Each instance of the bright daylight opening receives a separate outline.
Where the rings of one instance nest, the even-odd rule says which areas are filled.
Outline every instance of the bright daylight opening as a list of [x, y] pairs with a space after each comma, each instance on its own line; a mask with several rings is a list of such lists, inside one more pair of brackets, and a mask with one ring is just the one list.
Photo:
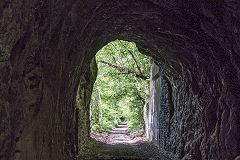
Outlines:
[[120, 40], [116, 40], [110, 43], [109, 43], [96, 53], [96, 60], [98, 67], [98, 75], [93, 89], [90, 107], [91, 133], [91, 137], [99, 141], [110, 144], [117, 144], [121, 143], [128, 144], [146, 140], [144, 132], [145, 128], [145, 123], [147, 115], [148, 102], [150, 79], [150, 71], [151, 65], [148, 57], [140, 53], [135, 43]]

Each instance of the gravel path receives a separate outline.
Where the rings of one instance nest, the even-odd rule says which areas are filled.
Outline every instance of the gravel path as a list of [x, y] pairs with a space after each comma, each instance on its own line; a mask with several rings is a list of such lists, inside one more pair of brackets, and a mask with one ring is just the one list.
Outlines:
[[169, 158], [166, 153], [162, 152], [159, 152], [159, 149], [154, 145], [142, 137], [134, 137], [128, 134], [128, 128], [127, 123], [123, 122], [122, 122], [115, 128], [110, 131], [109, 132], [104, 141], [101, 138], [99, 142], [98, 140], [99, 139], [95, 137], [95, 139], [93, 143], [93, 148], [95, 148], [95, 150], [94, 157], [89, 158], [89, 159], [104, 160], [170, 160], [173, 158]]
[[117, 127], [109, 131], [109, 134], [106, 141], [107, 144], [113, 144], [111, 145], [120, 144], [130, 144], [128, 145], [136, 143], [138, 140], [128, 134], [128, 126], [126, 122], [121, 122]]

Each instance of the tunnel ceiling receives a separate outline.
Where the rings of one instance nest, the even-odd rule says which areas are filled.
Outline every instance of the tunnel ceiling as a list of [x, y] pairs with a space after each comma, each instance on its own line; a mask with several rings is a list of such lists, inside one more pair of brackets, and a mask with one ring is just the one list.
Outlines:
[[[125, 1], [120, 1], [116, 3], [115, 1], [108, 1], [96, 3], [96, 7], [92, 12], [91, 18], [86, 18], [89, 20], [86, 28], [83, 32], [83, 37], [89, 37], [90, 45], [93, 44], [90, 48], [92, 49], [91, 54], [93, 54], [106, 43], [117, 38], [136, 42], [142, 53], [152, 56], [159, 64], [163, 64], [173, 73], [181, 74], [182, 69], [189, 72], [193, 73], [198, 70], [211, 70], [214, 72], [219, 69], [224, 65], [239, 70], [238, 62], [236, 61], [239, 56], [236, 51], [229, 55], [231, 44], [237, 46], [238, 41], [232, 42], [233, 37], [237, 38], [239, 25], [238, 18], [232, 9], [236, 7], [236, 3], [228, 3], [221, 1], [213, 1], [211, 4], [204, 1], [191, 1], [187, 3], [183, 1], [133, 1], [129, 2]], [[225, 64], [226, 60], [230, 60], [232, 64]], [[208, 76], [214, 75], [209, 71]], [[231, 55], [237, 58], [231, 58]]]
[[[190, 105], [185, 108], [192, 108], [199, 111], [199, 118], [202, 123], [200, 127], [206, 144], [201, 147], [205, 155], [211, 155], [222, 152], [221, 156], [235, 157], [239, 152], [239, 136], [235, 135], [240, 131], [239, 123], [240, 86], [239, 82], [240, 76], [240, 30], [240, 2], [236, 0], [214, 0], [210, 1], [204, 0], [112, 0], [96, 1], [67, 0], [36, 1], [1, 0], [0, 5], [0, 82], [0, 112], [1, 116], [0, 135], [0, 157], [11, 157], [15, 155], [15, 150], [19, 148], [23, 150], [34, 150], [33, 154], [40, 149], [46, 158], [50, 153], [43, 147], [46, 143], [36, 141], [35, 147], [27, 138], [46, 135], [44, 141], [49, 141], [50, 146], [54, 145], [60, 147], [55, 151], [51, 151], [51, 155], [56, 158], [60, 155], [71, 156], [75, 154], [72, 145], [76, 143], [73, 137], [75, 121], [73, 117], [75, 98], [80, 76], [86, 73], [91, 59], [98, 50], [110, 41], [117, 39], [132, 41], [136, 43], [142, 53], [153, 57], [173, 86], [178, 87], [180, 83], [185, 89], [179, 90], [179, 94], [186, 92], [187, 97], [193, 96], [197, 99], [195, 103], [199, 104], [199, 108]], [[213, 111], [214, 122], [208, 116]], [[213, 146], [209, 154], [207, 144]], [[225, 149], [232, 151], [225, 155]], [[212, 133], [213, 141], [208, 137]], [[31, 126], [38, 126], [32, 130]], [[223, 147], [217, 146], [222, 143]], [[63, 124], [58, 126], [53, 124]]]

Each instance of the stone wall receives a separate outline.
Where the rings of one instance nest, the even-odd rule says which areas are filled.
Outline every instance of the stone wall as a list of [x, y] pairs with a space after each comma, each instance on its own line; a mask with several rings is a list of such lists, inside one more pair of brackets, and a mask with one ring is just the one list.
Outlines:
[[95, 58], [95, 56], [92, 60], [88, 70], [81, 76], [78, 91], [79, 93], [77, 97], [76, 112], [76, 118], [77, 126], [76, 132], [77, 132], [76, 136], [78, 137], [77, 140], [77, 149], [79, 156], [82, 156], [86, 150], [88, 146], [90, 138], [90, 104], [93, 87], [95, 81], [97, 76], [97, 66]]
[[[230, 155], [223, 155], [219, 152], [211, 153], [214, 149], [209, 146], [205, 148], [210, 142], [216, 135], [219, 129], [218, 122], [224, 117], [219, 117], [219, 114], [217, 110], [213, 108], [216, 104], [215, 100], [210, 93], [205, 92], [203, 93], [199, 92], [195, 93], [191, 87], [191, 83], [188, 83], [186, 75], [178, 79], [171, 77], [167, 77], [164, 73], [162, 66], [157, 65], [153, 62], [151, 72], [150, 90], [149, 105], [149, 120], [147, 126], [149, 126], [146, 134], [148, 138], [154, 142], [161, 149], [173, 153], [178, 159], [192, 159], [196, 160], [201, 159], [229, 159]], [[210, 133], [211, 137], [208, 137]], [[228, 158], [222, 158], [227, 156]], [[221, 142], [216, 142], [217, 144]]]
[[152, 141], [163, 150], [168, 150], [169, 148], [169, 144], [170, 126], [171, 126], [170, 121], [171, 116], [170, 118], [171, 107], [174, 107], [171, 103], [172, 98], [170, 92], [172, 91], [168, 88], [172, 86], [171, 85], [163, 76], [161, 72], [159, 67], [154, 63], [152, 64], [151, 73], [150, 87], [149, 106], [148, 115], [149, 119], [148, 124], [149, 127], [146, 134], [148, 138]]

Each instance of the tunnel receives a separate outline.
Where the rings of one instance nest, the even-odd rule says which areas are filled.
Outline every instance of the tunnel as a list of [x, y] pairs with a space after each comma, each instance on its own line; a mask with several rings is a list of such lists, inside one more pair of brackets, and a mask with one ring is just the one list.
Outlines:
[[[152, 57], [152, 82], [149, 107], [152, 112], [149, 117], [149, 135], [154, 143], [162, 150], [175, 155], [176, 159], [207, 160], [240, 160], [240, 154], [240, 35], [240, 2], [236, 0], [107, 0], [36, 0], [32, 1], [24, 0], [0, 0], [0, 7], [0, 147], [0, 160], [64, 160], [85, 159], [79, 156], [89, 134], [87, 110], [89, 103], [92, 89], [96, 76], [92, 59], [99, 49], [113, 40], [118, 39], [135, 42], [142, 54]], [[78, 87], [81, 94], [82, 106], [78, 109], [75, 104]]]

